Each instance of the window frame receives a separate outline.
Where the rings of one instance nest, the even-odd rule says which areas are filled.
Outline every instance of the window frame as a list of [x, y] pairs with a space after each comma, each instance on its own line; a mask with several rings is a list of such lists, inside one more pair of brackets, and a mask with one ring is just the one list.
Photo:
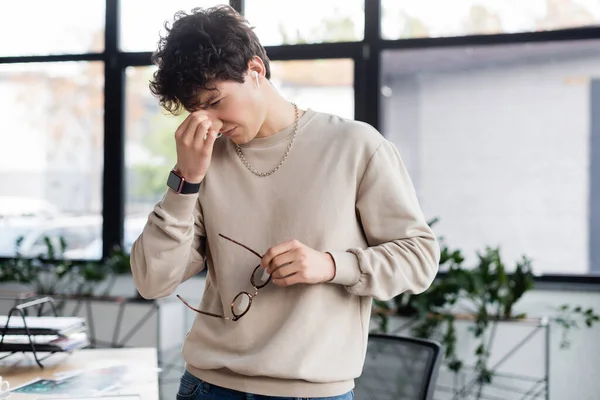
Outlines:
[[[499, 44], [515, 44], [600, 39], [600, 27], [589, 27], [521, 33], [404, 39], [381, 39], [381, 0], [364, 0], [365, 19], [363, 40], [356, 42], [323, 43], [271, 46], [265, 47], [270, 59], [274, 61], [346, 58], [354, 60], [354, 97], [355, 119], [366, 122], [379, 129], [381, 121], [380, 84], [381, 55], [384, 50], [397, 49], [423, 49], [466, 46], [491, 46]], [[105, 74], [104, 95], [104, 151], [102, 233], [104, 258], [109, 254], [114, 245], [122, 245], [124, 238], [125, 203], [125, 90], [126, 84], [125, 71], [127, 67], [150, 66], [151, 52], [124, 52], [119, 49], [119, 31], [120, 27], [119, 0], [106, 0], [105, 31], [105, 47], [102, 53], [71, 54], [0, 57], [0, 64], [39, 62], [78, 61], [103, 61]], [[536, 282], [554, 284], [577, 284], [587, 288], [600, 287], [600, 273], [583, 275], [547, 274], [536, 277]], [[245, 0], [229, 0], [230, 5], [239, 12], [243, 12]], [[598, 264], [600, 260], [591, 260]]]

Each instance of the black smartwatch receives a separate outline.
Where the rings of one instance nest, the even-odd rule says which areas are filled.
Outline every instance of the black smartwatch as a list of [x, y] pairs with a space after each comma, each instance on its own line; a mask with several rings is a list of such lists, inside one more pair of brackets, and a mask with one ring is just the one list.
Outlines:
[[184, 194], [188, 194], [199, 193], [200, 183], [191, 183], [186, 181], [185, 179], [177, 170], [173, 169], [170, 173], [167, 180], [167, 186], [171, 189], [177, 193]]

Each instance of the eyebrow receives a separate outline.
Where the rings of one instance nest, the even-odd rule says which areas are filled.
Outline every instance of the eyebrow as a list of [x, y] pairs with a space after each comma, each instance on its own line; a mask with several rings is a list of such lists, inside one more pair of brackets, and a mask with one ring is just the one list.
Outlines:
[[211, 94], [208, 97], [204, 102], [201, 102], [199, 107], [202, 109], [207, 109], [211, 102], [212, 102], [218, 97], [221, 95], [221, 92], [215, 89], [210, 91]]

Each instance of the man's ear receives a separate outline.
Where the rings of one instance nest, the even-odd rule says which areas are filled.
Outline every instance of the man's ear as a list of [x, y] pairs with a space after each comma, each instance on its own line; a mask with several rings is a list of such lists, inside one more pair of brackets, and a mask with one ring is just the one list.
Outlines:
[[263, 61], [260, 57], [256, 56], [254, 56], [248, 63], [248, 74], [249, 72], [251, 78], [253, 79], [253, 71], [255, 71], [260, 75], [258, 76], [264, 77], [266, 73], [265, 65], [264, 65]]

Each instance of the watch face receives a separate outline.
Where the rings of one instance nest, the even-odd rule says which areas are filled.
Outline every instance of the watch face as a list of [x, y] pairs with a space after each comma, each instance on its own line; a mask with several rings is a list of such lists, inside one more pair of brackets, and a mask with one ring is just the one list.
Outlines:
[[167, 186], [174, 190], [174, 191], [178, 192], [181, 184], [182, 179], [178, 175], [171, 171], [168, 177], [167, 184]]

